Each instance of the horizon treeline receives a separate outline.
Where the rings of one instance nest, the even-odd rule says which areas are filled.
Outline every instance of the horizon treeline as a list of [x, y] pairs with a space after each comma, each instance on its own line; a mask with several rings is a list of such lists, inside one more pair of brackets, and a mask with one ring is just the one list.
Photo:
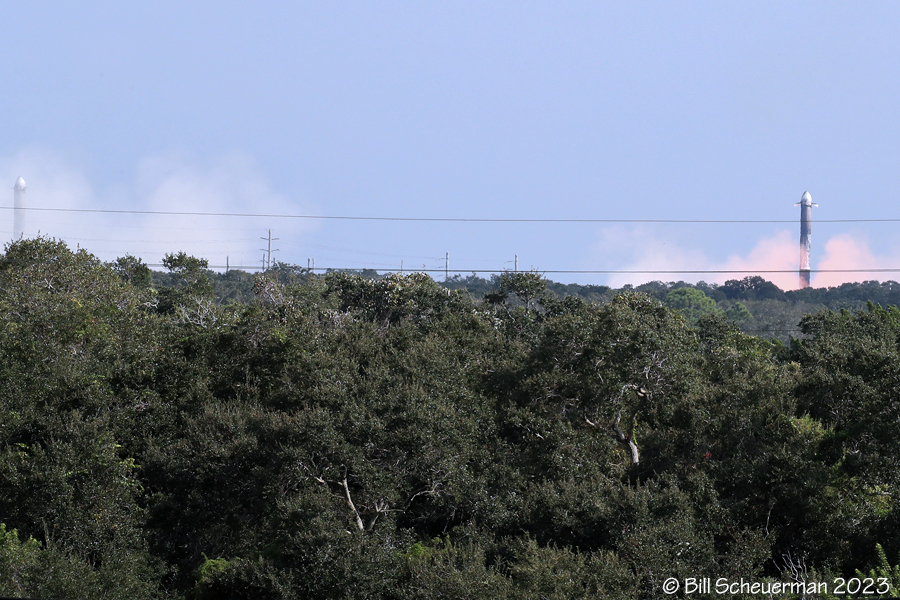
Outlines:
[[[600, 285], [565, 284], [544, 279], [547, 291], [559, 300], [572, 295], [596, 303], [606, 303], [622, 292], [644, 292], [695, 323], [701, 317], [711, 314], [724, 315], [745, 333], [789, 344], [792, 337], [803, 337], [798, 325], [802, 316], [824, 310], [861, 310], [871, 303], [883, 306], [900, 306], [900, 284], [894, 281], [866, 281], [825, 288], [812, 288], [784, 291], [760, 276], [748, 276], [741, 279], [729, 280], [722, 284], [651, 281], [637, 286], [629, 285], [618, 288]], [[252, 301], [254, 273], [238, 270], [223, 273], [211, 271], [206, 273], [213, 287], [216, 301], [220, 303]], [[494, 274], [487, 278], [473, 274], [466, 276], [456, 274], [444, 280], [436, 279], [437, 285], [452, 290], [466, 290], [477, 302], [498, 288], [503, 274]], [[306, 268], [276, 261], [267, 273], [284, 284], [297, 283], [315, 275]], [[151, 271], [144, 266], [145, 285], [161, 288], [171, 287], [177, 283], [177, 274], [170, 271]], [[369, 279], [377, 279], [398, 275], [369, 269], [339, 271]], [[113, 264], [141, 264], [136, 258], [126, 257]]]
[[[286, 264], [259, 275], [210, 273], [205, 260], [179, 253], [166, 255], [161, 276], [129, 255], [109, 264], [55, 240], [38, 238], [8, 244], [0, 266], [0, 595], [37, 598], [138, 599], [660, 598], [663, 580], [710, 577], [775, 582], [832, 582], [834, 577], [885, 578], [895, 595], [899, 584], [900, 312], [890, 301], [896, 284], [861, 284], [882, 294], [856, 310], [827, 310], [845, 290], [783, 292], [758, 277], [704, 287], [656, 283], [629, 290], [591, 289], [584, 295], [532, 272], [500, 274], [479, 292], [468, 292], [478, 278], [454, 278], [442, 285], [419, 273], [373, 277], [339, 271], [318, 277]], [[773, 340], [741, 332], [768, 304], [820, 307], [786, 325], [797, 334]]]

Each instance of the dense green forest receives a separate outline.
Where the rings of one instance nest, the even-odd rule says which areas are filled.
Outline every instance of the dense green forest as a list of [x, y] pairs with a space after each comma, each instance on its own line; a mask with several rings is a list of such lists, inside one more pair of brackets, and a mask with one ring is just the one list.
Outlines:
[[[426, 275], [330, 273], [321, 277], [284, 264], [260, 275], [210, 273], [205, 261], [180, 253], [166, 256], [167, 273], [154, 273], [132, 256], [105, 265], [87, 252], [41, 238], [10, 243], [0, 261], [0, 595], [47, 598], [126, 599], [661, 598], [663, 580], [707, 577], [789, 582], [865, 576], [899, 578], [900, 324], [896, 282], [787, 293], [756, 277], [717, 286], [655, 283], [629, 290], [553, 284], [536, 273], [506, 273], [487, 281], [474, 276], [437, 283]], [[722, 597], [681, 591], [672, 597]]]
[[[851, 283], [829, 288], [810, 288], [785, 292], [757, 275], [739, 280], [731, 280], [720, 286], [714, 284], [653, 281], [645, 284], [615, 289], [601, 285], [564, 284], [545, 280], [547, 293], [559, 299], [574, 295], [595, 303], [607, 303], [618, 293], [635, 291], [647, 294], [686, 317], [694, 325], [701, 316], [716, 314], [725, 316], [745, 333], [790, 344], [791, 338], [803, 337], [798, 324], [803, 316], [825, 310], [860, 310], [872, 303], [884, 306], [900, 306], [900, 285], [895, 281]], [[242, 271], [231, 271], [225, 274], [208, 271], [207, 275], [213, 287], [216, 303], [248, 302], [253, 299], [254, 274]], [[487, 279], [472, 274], [466, 277], [456, 275], [436, 283], [450, 290], [465, 290], [476, 300], [480, 300], [500, 287], [500, 274]], [[284, 284], [298, 283], [310, 275], [309, 271], [295, 265], [276, 263], [268, 274]], [[177, 282], [177, 274], [156, 271], [147, 273], [147, 285], [153, 284], [158, 287], [171, 287]], [[369, 279], [377, 279], [388, 275], [368, 269], [349, 273]]]

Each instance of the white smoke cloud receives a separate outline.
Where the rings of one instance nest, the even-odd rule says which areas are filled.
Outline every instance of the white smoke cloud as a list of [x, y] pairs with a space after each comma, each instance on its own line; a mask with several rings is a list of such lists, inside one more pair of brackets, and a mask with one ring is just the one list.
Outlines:
[[[290, 199], [272, 189], [251, 160], [241, 154], [228, 154], [207, 165], [200, 165], [181, 155], [156, 156], [143, 159], [137, 166], [134, 180], [102, 193], [94, 189], [84, 175], [53, 154], [30, 150], [0, 161], [0, 181], [8, 180], [10, 189], [18, 176], [25, 177], [27, 187], [26, 206], [33, 208], [97, 209], [175, 212], [266, 214], [309, 214], [316, 211], [310, 204]], [[229, 263], [232, 268], [258, 268], [266, 243], [262, 239], [270, 227], [279, 241], [272, 244], [274, 249], [284, 248], [282, 252], [273, 253], [273, 260], [298, 262], [291, 254], [305, 234], [313, 230], [315, 223], [308, 220], [218, 216], [33, 211], [25, 211], [25, 233], [28, 238], [39, 234], [65, 240], [73, 248], [82, 246], [106, 262], [127, 254], [140, 257], [149, 264], [158, 264], [166, 253], [182, 251], [209, 260], [211, 266]], [[7, 210], [0, 235], [12, 239], [13, 210]], [[7, 202], [0, 205], [12, 206], [12, 189]]]
[[[32, 149], [28, 149], [11, 158], [0, 159], [0, 186], [11, 188], [6, 193], [6, 200], [0, 203], [3, 207], [0, 234], [6, 241], [13, 238], [13, 194], [11, 189], [18, 176], [22, 176], [26, 183], [25, 207], [44, 206], [56, 206], [65, 208], [88, 207], [93, 194], [91, 187], [85, 177], [79, 172], [66, 164], [56, 155]], [[26, 237], [33, 237], [38, 234], [47, 235], [47, 227], [58, 230], [72, 219], [72, 215], [48, 213], [30, 211], [24, 211], [23, 223]]]
[[[814, 273], [811, 283], [814, 287], [823, 287], [836, 286], [843, 283], [870, 280], [884, 281], [897, 279], [900, 273], [881, 273], [860, 271], [864, 269], [890, 269], [900, 267], [900, 251], [895, 248], [887, 254], [875, 254], [869, 247], [868, 240], [862, 235], [840, 234], [832, 237], [825, 243], [824, 255], [815, 267], [826, 272]], [[827, 272], [830, 270], [848, 270], [857, 272]]]
[[[660, 237], [658, 232], [645, 226], [617, 226], [603, 229], [582, 265], [586, 269], [605, 269], [627, 271], [644, 271], [645, 273], [623, 273], [610, 275], [607, 284], [615, 288], [627, 284], [638, 285], [652, 280], [697, 282], [701, 280], [711, 283], [721, 284], [730, 279], [742, 279], [748, 276], [759, 275], [785, 291], [799, 288], [798, 272], [800, 252], [798, 238], [795, 232], [785, 230], [761, 239], [745, 254], [734, 254], [723, 260], [710, 259], [703, 251], [678, 244]], [[824, 244], [824, 252], [819, 259], [813, 253], [812, 264], [813, 270], [848, 270], [848, 272], [813, 272], [811, 283], [812, 287], [827, 287], [849, 282], [896, 279], [897, 275], [890, 273], [865, 273], [863, 269], [897, 268], [900, 264], [900, 248], [886, 254], [877, 255], [870, 249], [866, 239], [858, 234], [844, 233], [830, 237]], [[686, 273], [680, 274], [646, 273], [648, 271], [736, 271], [740, 273]]]
[[[602, 228], [598, 240], [589, 251], [589, 258], [582, 262], [583, 268], [588, 269], [647, 271], [665, 271], [705, 269], [708, 261], [701, 251], [683, 247], [659, 237], [651, 228], [641, 225], [629, 227], [622, 225]], [[609, 274], [606, 284], [618, 289], [626, 284], [638, 285], [653, 280], [690, 280], [687, 275], [673, 275], [638, 273]]]
[[712, 266], [715, 270], [738, 271], [749, 271], [749, 273], [718, 274], [712, 281], [722, 283], [729, 279], [742, 279], [756, 274], [773, 283], [783, 290], [795, 289], [799, 287], [799, 277], [798, 272], [800, 256], [800, 247], [795, 235], [788, 231], [782, 231], [772, 236], [765, 238], [756, 243], [747, 256], [734, 255], [729, 257], [724, 263]]
[[[753, 273], [709, 273], [708, 271], [766, 271], [793, 270], [793, 273], [759, 273], [783, 289], [795, 289], [798, 283], [796, 272], [799, 259], [799, 246], [788, 231], [783, 231], [759, 241], [746, 256], [734, 255], [719, 261], [711, 259], [701, 250], [684, 246], [660, 236], [658, 232], [647, 226], [638, 225], [633, 227], [619, 226], [604, 228], [583, 264], [585, 269], [605, 269], [623, 271], [638, 271], [643, 273], [619, 273], [610, 275], [606, 284], [617, 288], [626, 284], [637, 285], [651, 280], [722, 283], [730, 279], [741, 279]], [[659, 271], [707, 271], [706, 273], [659, 273]]]

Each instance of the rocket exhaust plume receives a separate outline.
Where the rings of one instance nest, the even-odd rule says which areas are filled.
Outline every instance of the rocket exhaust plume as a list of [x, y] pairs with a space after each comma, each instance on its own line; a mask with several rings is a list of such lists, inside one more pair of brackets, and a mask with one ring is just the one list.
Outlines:
[[21, 239], [24, 235], [24, 210], [26, 188], [24, 179], [20, 176], [16, 180], [14, 188], [14, 215], [13, 236], [15, 240]]
[[801, 206], [800, 253], [799, 280], [799, 285], [801, 289], [810, 287], [810, 259], [811, 237], [811, 208], [818, 205], [812, 202], [811, 194], [807, 191], [803, 193], [800, 202], [795, 204]]

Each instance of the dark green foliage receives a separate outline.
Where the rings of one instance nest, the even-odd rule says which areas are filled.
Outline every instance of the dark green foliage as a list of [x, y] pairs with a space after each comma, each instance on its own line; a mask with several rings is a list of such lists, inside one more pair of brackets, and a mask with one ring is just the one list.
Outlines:
[[32, 593], [72, 594], [70, 585], [82, 585], [73, 596], [135, 598], [148, 596], [156, 585], [152, 559], [147, 553], [143, 532], [144, 512], [139, 506], [140, 486], [137, 463], [121, 444], [129, 438], [139, 390], [128, 387], [136, 372], [144, 366], [142, 333], [146, 316], [140, 309], [137, 292], [86, 252], [71, 253], [61, 242], [40, 238], [11, 244], [0, 266], [0, 316], [5, 334], [0, 339], [0, 506], [4, 524], [17, 529], [24, 538], [35, 537], [42, 546], [30, 568], [36, 574], [48, 560], [72, 569], [72, 581], [47, 583], [63, 587], [46, 588], [37, 574], [27, 588]]
[[900, 406], [896, 403], [897, 383], [900, 373], [900, 311], [895, 307], [885, 309], [870, 305], [867, 311], [834, 313], [825, 312], [807, 317], [800, 324], [809, 338], [797, 346], [795, 356], [803, 364], [807, 376], [798, 391], [805, 408], [831, 430], [824, 443], [834, 464], [849, 476], [860, 477], [871, 485], [896, 484], [899, 472], [896, 454], [889, 450], [900, 437]]
[[181, 318], [189, 320], [203, 320], [211, 304], [214, 289], [207, 269], [208, 261], [188, 255], [182, 251], [176, 254], [166, 254], [161, 263], [168, 269], [173, 278], [173, 286], [160, 287], [157, 309], [161, 314], [178, 314]]
[[[885, 557], [899, 552], [897, 382], [900, 378], [900, 311], [873, 306], [862, 312], [819, 312], [802, 320], [803, 337], [786, 346], [741, 333], [740, 327], [794, 328], [804, 302], [829, 302], [827, 293], [786, 294], [757, 277], [718, 286], [655, 282], [613, 296], [607, 288], [553, 285], [536, 272], [506, 273], [489, 282], [472, 276], [438, 284], [424, 274], [378, 276], [340, 272], [317, 277], [296, 266], [278, 264], [265, 273], [211, 273], [203, 260], [180, 253], [165, 256], [168, 270], [147, 287], [146, 266], [129, 255], [107, 266], [52, 239], [11, 243], [0, 266], [0, 593], [56, 598], [659, 598], [666, 577], [784, 578], [799, 567], [814, 573], [894, 572]], [[494, 284], [473, 295], [463, 288]]]
[[[683, 315], [690, 322], [695, 323], [702, 317], [709, 314], [715, 313], [717, 310], [715, 301], [707, 296], [699, 289], [687, 287], [683, 287], [669, 291], [665, 298], [665, 304], [669, 307]], [[738, 302], [737, 305], [743, 307], [748, 318], [750, 312]]]
[[[827, 308], [832, 310], [865, 308], [867, 301], [887, 306], [900, 304], [900, 285], [893, 281], [850, 283], [831, 288], [809, 288], [782, 292], [772, 284], [759, 277], [750, 277], [743, 280], [730, 280], [720, 287], [716, 284], [654, 281], [635, 287], [626, 285], [620, 291], [604, 286], [571, 284], [543, 281], [547, 292], [543, 301], [549, 310], [555, 300], [582, 299], [596, 303], [607, 303], [617, 294], [626, 291], [640, 291], [664, 303], [668, 294], [681, 289], [696, 290], [715, 301], [717, 310], [725, 312], [745, 333], [789, 343], [790, 337], [800, 337], [799, 320], [805, 315]], [[223, 274], [207, 272], [217, 303], [248, 302], [252, 299], [253, 273], [233, 270]], [[452, 290], [467, 291], [473, 299], [506, 302], [510, 293], [503, 294], [501, 288], [502, 275], [494, 275], [488, 280], [473, 274], [465, 277], [454, 275], [437, 285]], [[296, 284], [315, 276], [296, 265], [276, 263], [266, 273], [282, 284]], [[152, 279], [157, 289], [163, 292], [162, 307], [171, 306], [165, 302], [165, 289], [177, 286], [177, 277], [171, 273], [152, 272]], [[380, 275], [371, 269], [363, 272], [340, 271], [346, 276], [361, 276], [365, 279], [377, 280], [391, 275]], [[519, 301], [513, 296], [509, 302], [514, 305]]]
[[52, 545], [45, 546], [31, 537], [21, 540], [16, 529], [8, 530], [4, 524], [0, 524], [0, 593], [7, 597], [67, 598], [138, 597], [146, 595], [146, 590], [136, 589], [121, 589], [109, 594], [109, 589], [101, 579], [109, 581], [111, 573], [106, 573], [105, 577], [92, 568], [89, 562], [80, 557], [65, 553]]
[[794, 302], [804, 302], [812, 304], [822, 304], [832, 309], [837, 309], [844, 307], [851, 309], [863, 308], [869, 302], [885, 306], [889, 305], [900, 306], [900, 284], [891, 280], [883, 282], [867, 281], [859, 283], [846, 283], [830, 288], [808, 288], [790, 291], [785, 293], [785, 297]]
[[241, 270], [231, 270], [221, 275], [217, 274], [211, 277], [217, 302], [222, 304], [237, 303], [246, 303], [251, 301], [253, 297], [252, 289], [254, 278], [254, 274]]
[[139, 288], [148, 288], [152, 283], [152, 273], [148, 266], [139, 258], [134, 257], [130, 255], [118, 258], [111, 265], [113, 270], [125, 281]]
[[778, 287], [758, 276], [753, 276], [738, 280], [728, 280], [719, 289], [725, 294], [726, 298], [734, 300], [758, 300], [781, 299], [784, 293]]
[[513, 273], [505, 272], [497, 280], [499, 295], [504, 299], [513, 297], [528, 311], [534, 310], [548, 298], [547, 283], [541, 274], [536, 272], [519, 272]]
[[739, 324], [751, 319], [753, 315], [743, 303], [740, 302], [736, 302], [726, 310], [726, 316], [731, 320]]
[[890, 587], [889, 594], [896, 595], [900, 589], [900, 560], [895, 565], [891, 565], [881, 544], [876, 544], [875, 549], [876, 562], [875, 567], [865, 573], [857, 569], [856, 576], [862, 579], [868, 577], [877, 580], [881, 578], [887, 581]]

